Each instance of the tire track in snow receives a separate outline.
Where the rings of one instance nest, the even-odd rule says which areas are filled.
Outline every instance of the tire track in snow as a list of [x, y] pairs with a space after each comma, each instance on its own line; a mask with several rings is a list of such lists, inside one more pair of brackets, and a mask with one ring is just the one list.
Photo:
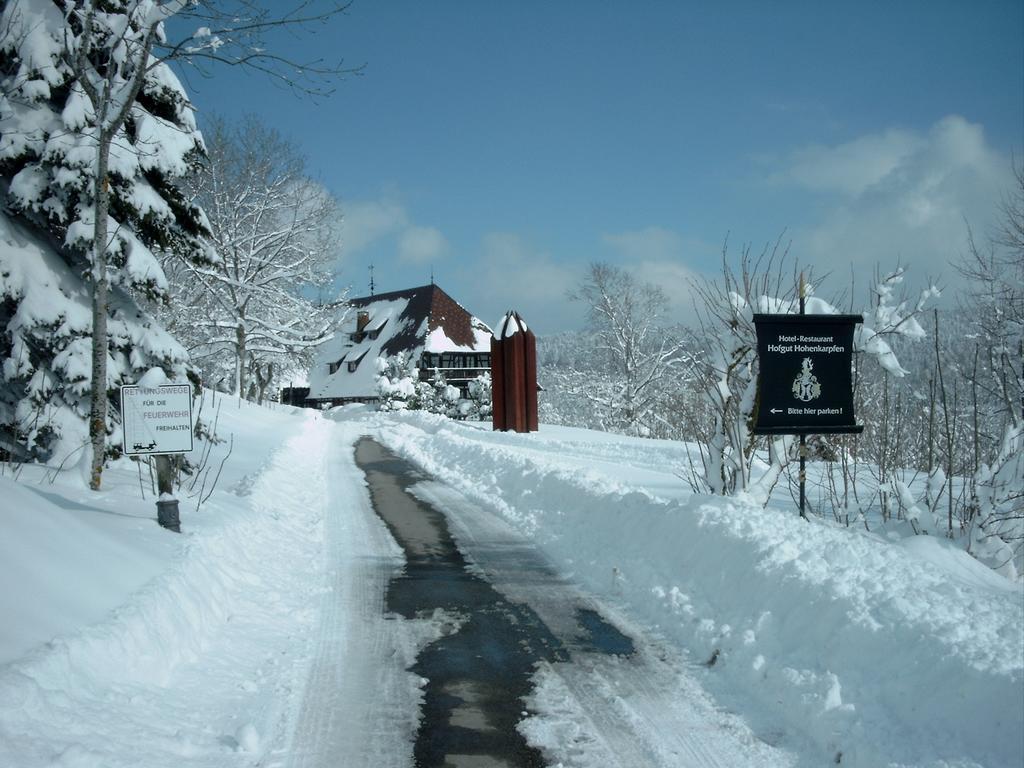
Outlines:
[[[520, 731], [556, 765], [568, 768], [789, 768], [795, 758], [758, 740], [742, 720], [719, 710], [697, 681], [692, 666], [679, 654], [668, 650], [569, 581], [557, 576], [534, 546], [497, 516], [483, 509], [451, 487], [428, 481], [415, 487], [416, 495], [445, 510], [458, 545], [474, 567], [511, 600], [527, 603], [570, 649], [570, 662], [541, 663], [534, 678], [536, 689], [528, 702], [533, 715], [520, 724]], [[594, 610], [634, 641], [637, 651], [628, 657], [589, 652], [585, 629], [579, 623], [580, 610]]]
[[548, 665], [537, 672], [538, 694], [532, 703], [539, 713], [524, 724], [523, 730], [545, 745], [549, 752], [566, 768], [577, 766], [619, 765], [649, 768], [724, 768], [790, 766], [791, 758], [757, 741], [741, 723], [731, 722], [728, 716], [714, 709], [703, 691], [680, 670], [681, 660], [662, 660], [645, 648], [631, 659], [610, 659], [601, 656], [574, 654], [573, 663]]
[[323, 491], [328, 499], [324, 552], [328, 578], [321, 600], [321, 618], [316, 632], [314, 656], [294, 734], [288, 747], [290, 768], [325, 768], [344, 765], [396, 768], [412, 765], [412, 744], [417, 724], [420, 680], [404, 670], [411, 664], [417, 649], [434, 631], [424, 622], [410, 622], [383, 615], [386, 584], [405, 565], [401, 551], [373, 510], [362, 474], [355, 466], [352, 449], [357, 433], [349, 426], [326, 422], [334, 431], [327, 448], [327, 479]]

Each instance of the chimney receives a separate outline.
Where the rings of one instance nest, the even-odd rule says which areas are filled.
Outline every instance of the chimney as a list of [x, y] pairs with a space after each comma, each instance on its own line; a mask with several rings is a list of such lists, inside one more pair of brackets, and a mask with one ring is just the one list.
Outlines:
[[365, 311], [358, 311], [357, 316], [357, 332], [361, 333], [369, 323], [370, 317], [369, 312], [364, 310]]

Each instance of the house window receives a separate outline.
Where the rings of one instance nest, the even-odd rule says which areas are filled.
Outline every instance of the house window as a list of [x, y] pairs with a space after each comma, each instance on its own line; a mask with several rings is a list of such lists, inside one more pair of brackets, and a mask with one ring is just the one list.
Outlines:
[[341, 361], [339, 361], [330, 363], [328, 364], [329, 374], [333, 374], [337, 372], [340, 366]]
[[362, 355], [357, 358], [353, 360], [348, 361], [348, 372], [352, 373], [356, 371], [359, 364], [366, 354], [365, 350]]
[[376, 340], [379, 336], [381, 331], [387, 323], [386, 319], [381, 325], [374, 329], [370, 331], [368, 335], [371, 340]]

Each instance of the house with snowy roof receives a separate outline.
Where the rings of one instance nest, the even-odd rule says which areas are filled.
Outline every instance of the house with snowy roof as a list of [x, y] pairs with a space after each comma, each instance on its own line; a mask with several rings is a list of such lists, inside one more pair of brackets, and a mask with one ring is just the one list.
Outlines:
[[308, 402], [319, 406], [376, 401], [378, 397], [376, 359], [407, 352], [418, 365], [421, 379], [430, 380], [440, 371], [448, 384], [459, 388], [466, 397], [469, 382], [490, 370], [492, 330], [437, 286], [430, 285], [349, 300], [352, 309], [332, 340], [323, 345], [310, 372]]

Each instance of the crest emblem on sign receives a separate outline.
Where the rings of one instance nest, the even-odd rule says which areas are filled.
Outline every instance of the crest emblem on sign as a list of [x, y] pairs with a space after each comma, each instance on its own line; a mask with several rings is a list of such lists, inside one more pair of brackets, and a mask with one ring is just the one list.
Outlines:
[[795, 398], [803, 402], [809, 402], [819, 397], [821, 393], [821, 386], [816, 376], [812, 374], [813, 364], [811, 358], [808, 357], [803, 359], [801, 371], [793, 382], [792, 391]]

